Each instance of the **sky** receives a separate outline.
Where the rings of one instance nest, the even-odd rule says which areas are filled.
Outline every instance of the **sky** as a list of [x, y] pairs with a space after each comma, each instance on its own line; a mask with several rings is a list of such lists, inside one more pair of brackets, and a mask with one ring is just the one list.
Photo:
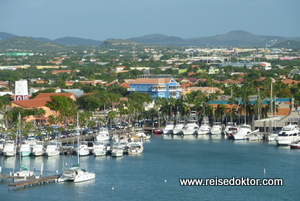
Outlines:
[[153, 34], [163, 34], [169, 36], [176, 36], [184, 39], [209, 36], [213, 36], [223, 34], [236, 30], [242, 30], [257, 35], [293, 37], [300, 37], [300, 0], [83, 0], [0, 0], [0, 32], [6, 32], [20, 36], [37, 37], [42, 37], [51, 39], [55, 39], [63, 37], [75, 37], [98, 40], [102, 41], [110, 38], [121, 39], [125, 39]]

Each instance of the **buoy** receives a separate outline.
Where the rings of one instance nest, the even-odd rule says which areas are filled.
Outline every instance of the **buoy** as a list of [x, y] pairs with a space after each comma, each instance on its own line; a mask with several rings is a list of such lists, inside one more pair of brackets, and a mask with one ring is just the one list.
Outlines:
[[114, 187], [112, 187], [112, 190], [114, 190]]

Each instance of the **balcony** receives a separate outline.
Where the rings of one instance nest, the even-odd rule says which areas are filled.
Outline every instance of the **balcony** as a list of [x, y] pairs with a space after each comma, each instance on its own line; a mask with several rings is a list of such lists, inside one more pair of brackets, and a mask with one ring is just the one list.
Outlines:
[[152, 88], [152, 92], [159, 92], [166, 91], [166, 85], [153, 85]]
[[136, 89], [134, 88], [128, 88], [127, 91], [136, 91]]
[[152, 88], [152, 92], [163, 92], [164, 91], [165, 93], [166, 89], [167, 88]]
[[169, 88], [170, 93], [172, 91], [180, 91], [181, 93], [182, 89], [183, 88]]

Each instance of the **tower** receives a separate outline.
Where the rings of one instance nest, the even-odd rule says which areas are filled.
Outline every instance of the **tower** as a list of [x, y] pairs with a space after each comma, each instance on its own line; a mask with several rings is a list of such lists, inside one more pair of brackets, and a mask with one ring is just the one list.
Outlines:
[[22, 80], [20, 81], [15, 81], [15, 99], [16, 101], [21, 100], [27, 100], [28, 98], [28, 85], [27, 80]]

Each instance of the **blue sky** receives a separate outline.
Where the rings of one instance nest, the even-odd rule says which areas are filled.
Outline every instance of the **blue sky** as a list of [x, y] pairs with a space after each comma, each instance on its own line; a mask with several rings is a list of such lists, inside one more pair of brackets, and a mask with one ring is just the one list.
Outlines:
[[6, 32], [21, 36], [44, 37], [51, 39], [55, 39], [68, 36], [99, 40], [105, 40], [109, 38], [126, 39], [132, 37], [137, 37], [152, 34], [162, 34], [170, 36], [177, 36], [185, 39], [189, 38], [219, 35], [235, 30], [243, 30], [258, 35], [267, 35], [293, 37], [300, 37], [300, 1], [298, 0], [84, 0], [0, 0], [0, 32]]

